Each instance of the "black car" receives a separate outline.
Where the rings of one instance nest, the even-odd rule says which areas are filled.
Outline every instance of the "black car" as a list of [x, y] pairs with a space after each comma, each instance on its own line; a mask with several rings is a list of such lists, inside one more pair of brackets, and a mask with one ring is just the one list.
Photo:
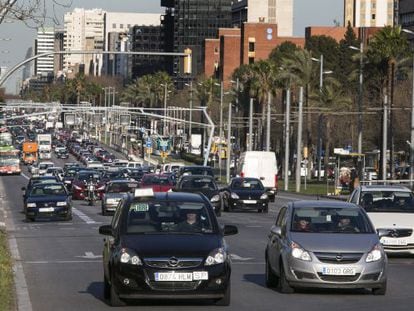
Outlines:
[[21, 189], [23, 192], [23, 201], [24, 205], [26, 204], [26, 200], [32, 189], [35, 185], [49, 183], [55, 183], [59, 182], [58, 178], [55, 176], [33, 176], [35, 177], [31, 177], [26, 187], [22, 187]]
[[224, 205], [222, 193], [219, 188], [214, 178], [208, 175], [205, 176], [201, 175], [183, 175], [178, 181], [173, 191], [197, 193], [200, 193], [206, 196], [210, 201], [215, 211], [217, 216], [221, 216], [221, 213]]
[[110, 224], [99, 227], [99, 233], [110, 236], [104, 243], [103, 259], [104, 271], [104, 295], [112, 306], [125, 305], [125, 299], [211, 299], [220, 305], [230, 305], [230, 286], [231, 260], [223, 235], [237, 234], [237, 227], [231, 226], [221, 227], [218, 223], [210, 202], [202, 195], [186, 193], [153, 193], [151, 189], [137, 189], [134, 195], [130, 194], [116, 211]]
[[69, 158], [69, 154], [67, 150], [62, 150], [64, 149], [56, 151], [56, 157], [59, 158], [63, 159], [67, 159]]
[[64, 167], [64, 172], [62, 181], [63, 181], [66, 186], [68, 190], [71, 190], [72, 185], [72, 181], [73, 181], [78, 171], [85, 168], [83, 168], [79, 166], [69, 166], [65, 168]]
[[177, 174], [177, 178], [188, 175], [198, 175], [209, 176], [214, 177], [214, 173], [212, 168], [208, 166], [184, 166], [179, 169]]
[[255, 209], [259, 212], [268, 212], [268, 206], [269, 198], [267, 192], [259, 178], [233, 178], [229, 186], [225, 191], [225, 211], [231, 211], [235, 209]]
[[72, 220], [72, 202], [69, 194], [63, 183], [46, 183], [34, 185], [32, 188], [26, 199], [25, 210], [26, 221], [33, 221], [39, 217], [54, 217], [54, 216], [68, 220]]

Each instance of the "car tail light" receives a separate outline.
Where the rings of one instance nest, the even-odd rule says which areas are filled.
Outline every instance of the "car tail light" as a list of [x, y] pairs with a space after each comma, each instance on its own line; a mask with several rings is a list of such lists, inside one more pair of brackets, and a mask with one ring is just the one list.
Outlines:
[[244, 174], [245, 176], [244, 172], [241, 172], [240, 175], [240, 177], [244, 178]]
[[275, 180], [274, 178], [275, 183], [274, 187], [277, 188], [278, 188], [278, 176], [279, 175], [275, 174]]

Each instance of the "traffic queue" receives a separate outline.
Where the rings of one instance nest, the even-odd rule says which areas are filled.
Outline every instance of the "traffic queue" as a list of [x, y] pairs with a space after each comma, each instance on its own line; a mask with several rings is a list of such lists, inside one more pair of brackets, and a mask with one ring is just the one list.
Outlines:
[[[242, 155], [244, 159], [255, 159], [241, 163], [238, 174], [227, 186], [221, 187], [211, 168], [202, 166], [171, 165], [158, 167], [117, 158], [107, 147], [90, 139], [67, 138], [66, 134], [54, 136], [52, 161], [37, 161], [25, 164], [32, 175], [26, 187], [22, 188], [25, 219], [29, 222], [45, 218], [71, 220], [74, 201], [86, 201], [91, 208], [100, 203], [102, 216], [111, 215], [110, 224], [99, 226], [99, 233], [105, 236], [103, 251], [104, 296], [112, 306], [124, 305], [131, 299], [208, 299], [219, 305], [229, 305], [231, 301], [231, 258], [225, 236], [237, 234], [239, 229], [233, 225], [223, 225], [217, 220], [222, 213], [238, 210], [266, 213], [277, 192], [277, 174], [271, 169], [261, 176], [258, 162], [261, 158], [260, 152]], [[387, 288], [387, 253], [412, 254], [414, 250], [412, 239], [414, 203], [412, 192], [403, 186], [385, 186], [381, 187], [359, 187], [350, 195], [349, 202], [309, 200], [292, 202], [281, 208], [270, 231], [264, 252], [266, 285], [283, 293], [292, 293], [298, 288], [369, 288], [374, 295], [385, 295]], [[276, 165], [267, 153], [263, 153], [263, 166]], [[54, 159], [64, 159], [64, 167], [56, 167]], [[69, 152], [73, 157], [62, 156]]]

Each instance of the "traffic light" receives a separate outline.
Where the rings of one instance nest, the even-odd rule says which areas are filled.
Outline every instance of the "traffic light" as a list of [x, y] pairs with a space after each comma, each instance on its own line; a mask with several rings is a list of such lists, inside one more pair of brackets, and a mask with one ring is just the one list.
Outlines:
[[184, 56], [184, 74], [191, 74], [192, 72], [192, 50], [190, 48], [186, 48], [184, 51], [184, 54], [185, 52], [186, 56]]

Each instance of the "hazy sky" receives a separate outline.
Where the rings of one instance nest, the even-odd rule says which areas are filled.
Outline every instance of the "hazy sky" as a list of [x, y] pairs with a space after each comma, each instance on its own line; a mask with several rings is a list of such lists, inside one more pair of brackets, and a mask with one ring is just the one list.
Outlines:
[[[317, 26], [334, 25], [334, 20], [343, 23], [343, 0], [294, 0], [294, 36], [304, 36], [304, 28], [311, 25]], [[108, 11], [119, 12], [162, 13], [163, 9], [160, 6], [160, 0], [55, 0], [55, 2], [69, 5], [69, 7], [61, 7], [56, 5], [52, 5], [53, 0], [45, 0], [49, 5], [47, 15], [59, 20], [62, 26], [63, 15], [65, 12], [70, 11], [77, 7], [84, 8], [101, 8]], [[24, 59], [28, 48], [32, 46], [36, 35], [36, 31], [21, 24], [16, 23], [5, 23], [0, 25], [0, 66], [12, 67]], [[21, 71], [16, 71], [6, 84], [7, 92], [15, 93], [17, 79], [21, 79], [22, 74]], [[9, 37], [11, 41], [6, 41]], [[17, 0], [20, 1], [28, 1], [26, 0]]]

